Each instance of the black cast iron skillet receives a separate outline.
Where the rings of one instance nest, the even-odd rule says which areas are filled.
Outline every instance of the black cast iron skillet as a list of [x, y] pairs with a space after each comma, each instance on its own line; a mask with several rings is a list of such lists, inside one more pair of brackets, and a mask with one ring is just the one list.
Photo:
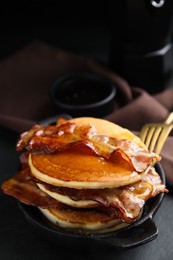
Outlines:
[[[76, 233], [57, 227], [46, 220], [41, 213], [36, 207], [26, 205], [19, 202], [19, 206], [28, 221], [34, 225], [38, 228], [49, 238], [58, 245], [61, 246], [79, 250], [85, 250], [88, 248], [96, 250], [104, 249], [108, 246], [119, 248], [129, 248], [141, 245], [146, 243], [156, 238], [158, 234], [158, 229], [155, 224], [153, 217], [160, 205], [164, 195], [164, 193], [160, 193], [155, 197], [148, 200], [145, 205], [141, 218], [128, 226], [120, 230], [105, 233], [101, 234], [90, 234]], [[156, 163], [155, 167], [162, 180], [163, 184], [165, 184], [165, 175], [162, 167], [160, 163]], [[48, 123], [52, 123], [58, 117], [54, 117], [50, 119], [40, 122], [44, 125]], [[66, 118], [70, 119], [70, 116], [66, 115]]]

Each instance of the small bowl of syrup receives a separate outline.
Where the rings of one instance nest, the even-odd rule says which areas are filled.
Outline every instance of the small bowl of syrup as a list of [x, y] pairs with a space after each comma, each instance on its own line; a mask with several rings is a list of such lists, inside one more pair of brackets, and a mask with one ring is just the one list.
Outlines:
[[57, 114], [66, 113], [74, 117], [86, 116], [99, 117], [103, 117], [113, 112], [114, 108], [116, 93], [116, 86], [110, 81], [100, 76], [94, 74], [84, 73], [76, 73], [72, 74], [68, 74], [56, 80], [53, 84], [50, 89], [50, 98], [55, 108]]

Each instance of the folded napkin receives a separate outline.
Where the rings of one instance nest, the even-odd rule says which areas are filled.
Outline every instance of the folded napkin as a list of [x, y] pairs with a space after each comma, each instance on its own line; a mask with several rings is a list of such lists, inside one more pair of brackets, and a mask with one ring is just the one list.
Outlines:
[[[128, 82], [99, 62], [90, 58], [76, 55], [39, 42], [34, 42], [23, 49], [0, 62], [0, 84], [1, 88], [0, 103], [0, 125], [19, 133], [25, 131], [38, 121], [56, 114], [49, 98], [49, 89], [53, 82], [59, 77], [67, 73], [76, 72], [91, 72], [100, 75], [109, 79], [116, 84], [118, 91], [115, 102], [115, 110], [104, 118], [116, 123], [133, 131], [139, 132], [143, 124], [151, 122], [160, 122], [164, 121], [170, 111], [173, 110], [173, 88], [167, 88], [162, 92], [152, 96], [144, 90], [138, 87], [129, 86]], [[168, 186], [173, 186], [173, 159], [172, 155], [173, 143], [173, 135], [171, 133], [165, 144], [162, 153], [162, 165], [165, 171]]]

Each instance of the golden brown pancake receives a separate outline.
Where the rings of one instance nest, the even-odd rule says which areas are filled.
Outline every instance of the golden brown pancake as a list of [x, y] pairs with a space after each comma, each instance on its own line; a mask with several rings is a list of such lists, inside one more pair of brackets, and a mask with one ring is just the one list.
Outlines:
[[[133, 183], [141, 180], [148, 170], [140, 174], [132, 170], [130, 166], [121, 156], [117, 154], [116, 163], [114, 163], [110, 160], [102, 160], [102, 158], [88, 154], [80, 153], [80, 152], [68, 149], [68, 150], [50, 155], [46, 154], [39, 154], [31, 153], [29, 157], [29, 163], [31, 170], [32, 174], [37, 178], [42, 181], [56, 186], [60, 186], [79, 189], [86, 189], [113, 188]], [[100, 134], [108, 136], [119, 139], [126, 139], [133, 140], [137, 145], [144, 146], [140, 139], [128, 130], [110, 122], [102, 119], [84, 117], [82, 118], [78, 118], [71, 120], [80, 126], [89, 124], [94, 126], [96, 128], [97, 134], [101, 135]]]
[[71, 198], [66, 195], [61, 194], [56, 191], [56, 192], [51, 191], [46, 188], [46, 185], [39, 183], [37, 183], [37, 184], [40, 189], [41, 190], [47, 194], [51, 197], [62, 203], [63, 203], [72, 207], [83, 208], [90, 208], [99, 206], [99, 203], [96, 202], [91, 200], [80, 200], [76, 201], [71, 199]]
[[129, 130], [118, 125], [109, 121], [103, 119], [90, 117], [78, 117], [80, 118], [75, 118], [68, 121], [73, 122], [80, 126], [89, 124], [94, 125], [98, 135], [103, 135], [119, 139], [126, 139], [130, 140], [134, 142], [138, 145], [142, 147], [146, 147], [139, 137], [134, 134]]
[[127, 163], [123, 161], [123, 168], [122, 165], [115, 164], [109, 161], [105, 161], [102, 163], [100, 158], [96, 156], [87, 155], [81, 154], [76, 154], [73, 152], [66, 151], [61, 153], [49, 155], [30, 154], [29, 159], [29, 163], [32, 174], [38, 179], [46, 183], [51, 184], [55, 186], [60, 186], [79, 189], [87, 189], [114, 188], [122, 186], [136, 182], [142, 179], [146, 172], [139, 174], [136, 172], [132, 172], [131, 169]]
[[85, 211], [73, 209], [62, 210], [51, 208], [52, 209], [47, 209], [39, 208], [40, 210], [43, 214], [49, 221], [57, 226], [67, 229], [71, 229], [74, 231], [78, 232], [82, 231], [85, 233], [102, 233], [104, 232], [117, 230], [121, 228], [123, 228], [129, 225], [129, 224], [123, 222], [119, 219], [112, 217], [109, 216], [103, 212], [98, 212], [94, 210], [90, 209], [84, 210]]

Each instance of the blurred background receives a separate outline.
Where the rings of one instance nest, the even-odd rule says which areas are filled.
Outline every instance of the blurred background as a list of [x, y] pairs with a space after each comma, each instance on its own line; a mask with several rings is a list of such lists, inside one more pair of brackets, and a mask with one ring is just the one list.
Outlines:
[[172, 33], [173, 29], [173, 0], [150, 0], [92, 1], [60, 1], [52, 0], [42, 1], [38, 0], [32, 1], [25, 0], [21, 1], [17, 0], [12, 2], [7, 0], [1, 3], [0, 12], [0, 33], [1, 37], [0, 46], [0, 59], [3, 59], [28, 44], [34, 40], [39, 40], [77, 54], [92, 57], [107, 65], [111, 69], [118, 73], [128, 81], [130, 85], [142, 87], [152, 94], [173, 85], [173, 58], [172, 45], [173, 37]]
[[100, 1], [95, 4], [89, 1], [83, 1], [79, 2], [50, 0], [46, 1], [26, 1], [28, 0], [20, 1], [18, 0], [14, 2], [6, 1], [1, 8], [1, 49], [0, 53], [2, 58], [31, 41], [34, 40], [41, 40], [67, 50], [77, 53], [92, 56], [107, 61], [110, 43], [109, 12], [109, 7], [106, 1]]

